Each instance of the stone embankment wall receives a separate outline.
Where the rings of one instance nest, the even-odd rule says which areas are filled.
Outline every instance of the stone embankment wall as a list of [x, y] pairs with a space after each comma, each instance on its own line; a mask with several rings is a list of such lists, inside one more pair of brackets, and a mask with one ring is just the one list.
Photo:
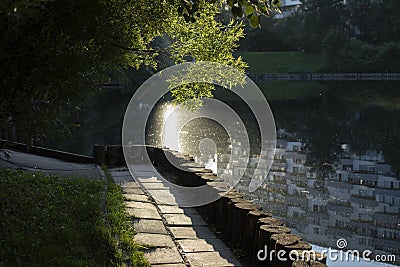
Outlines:
[[[244, 266], [290, 267], [295, 266], [326, 266], [326, 257], [318, 253], [311, 251], [311, 245], [303, 240], [300, 236], [291, 233], [290, 229], [286, 227], [282, 221], [273, 217], [270, 213], [262, 211], [261, 207], [246, 199], [244, 195], [235, 190], [231, 190], [216, 201], [198, 208], [202, 216], [221, 239], [232, 249], [238, 249], [241, 253]], [[148, 154], [153, 163], [160, 171], [164, 175], [173, 179], [176, 184], [187, 186], [199, 186], [208, 184], [212, 186], [217, 177], [212, 172], [195, 163], [192, 157], [168, 150], [154, 147], [147, 147]], [[97, 146], [95, 150], [95, 158], [99, 164], [106, 164], [114, 166], [121, 166], [125, 165], [121, 146]], [[271, 253], [272, 250], [279, 251], [281, 258], [286, 258], [285, 262], [279, 259], [276, 253]], [[179, 168], [173, 165], [169, 161], [173, 156], [175, 164], [179, 161]], [[257, 258], [258, 254], [262, 261]], [[296, 258], [299, 260], [291, 260]]]

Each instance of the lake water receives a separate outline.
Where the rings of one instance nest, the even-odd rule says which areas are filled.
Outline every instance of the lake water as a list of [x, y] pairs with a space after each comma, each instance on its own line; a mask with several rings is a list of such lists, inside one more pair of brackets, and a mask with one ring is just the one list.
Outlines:
[[[247, 169], [232, 169], [232, 171], [245, 174], [236, 188], [277, 216], [282, 218], [291, 229], [318, 248], [325, 247], [337, 248], [337, 240], [345, 239], [348, 245], [343, 249], [371, 250], [373, 255], [396, 255], [396, 264], [400, 266], [400, 97], [399, 82], [298, 82], [273, 81], [260, 83], [260, 87], [268, 100], [275, 118], [277, 137], [275, 159], [270, 171], [259, 188], [251, 194], [248, 189], [258, 161], [262, 141], [255, 119], [250, 110], [239, 98], [227, 91], [217, 90], [214, 96], [233, 108], [239, 114], [247, 129], [250, 142], [249, 164]], [[121, 142], [121, 124], [125, 109], [134, 89], [108, 89], [86, 105], [86, 111], [77, 119], [82, 125], [73, 139], [60, 142], [50, 141], [46, 145], [78, 153], [90, 155], [94, 144], [117, 144]], [[187, 124], [182, 130], [181, 138], [172, 145], [189, 154], [221, 175], [227, 165], [227, 156], [240, 145], [232, 141], [221, 125], [209, 119], [196, 119]], [[160, 124], [169, 102], [168, 95], [158, 104], [148, 125], [148, 143], [160, 145]], [[366, 262], [354, 263], [331, 262], [328, 266], [382, 266], [382, 264]], [[208, 156], [203, 151], [216, 151]]]

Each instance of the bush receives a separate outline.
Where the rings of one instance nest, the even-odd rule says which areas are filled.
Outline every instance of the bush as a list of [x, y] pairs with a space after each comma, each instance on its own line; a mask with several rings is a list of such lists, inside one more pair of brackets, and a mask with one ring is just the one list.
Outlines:
[[341, 72], [400, 72], [400, 43], [386, 43], [380, 46], [370, 45], [354, 38], [350, 43], [341, 49], [336, 59], [337, 70]]
[[378, 57], [378, 61], [376, 63], [377, 67], [383, 72], [400, 72], [400, 45], [399, 43], [389, 42], [391, 43], [386, 43], [382, 45], [379, 49], [377, 57]]
[[377, 49], [373, 46], [356, 39], [352, 39], [346, 46], [341, 49], [336, 60], [337, 69], [341, 72], [376, 72], [377, 69], [374, 63], [377, 61]]
[[[133, 241], [134, 231], [128, 220], [123, 203], [124, 199], [120, 187], [114, 184], [108, 173], [108, 188], [105, 200], [104, 193], [105, 183], [99, 180], [79, 178], [64, 178], [29, 172], [4, 170], [0, 168], [0, 266], [125, 266], [129, 261], [133, 266], [146, 267], [150, 265], [145, 259], [140, 246]], [[102, 204], [106, 200], [105, 208]]]
[[322, 43], [323, 52], [325, 57], [326, 63], [330, 71], [331, 70], [335, 70], [338, 68], [337, 67], [336, 63], [339, 52], [344, 46], [348, 44], [349, 40], [348, 36], [346, 33], [339, 29], [331, 29], [326, 35]]
[[95, 179], [72, 178], [63, 178], [36, 173], [31, 173], [19, 171], [12, 171], [0, 169], [0, 234], [1, 238], [0, 247], [0, 266], [103, 266], [109, 263], [112, 258], [112, 249], [108, 244], [107, 238], [101, 234], [102, 223], [101, 218], [101, 200], [104, 183]]

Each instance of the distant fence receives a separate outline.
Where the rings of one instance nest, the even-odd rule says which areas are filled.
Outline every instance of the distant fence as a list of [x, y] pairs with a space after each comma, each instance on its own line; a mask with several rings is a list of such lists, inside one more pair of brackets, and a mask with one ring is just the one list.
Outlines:
[[[279, 73], [262, 73], [258, 74], [252, 73], [247, 73], [248, 77], [255, 81], [281, 80], [290, 81], [400, 81], [400, 73]], [[143, 83], [148, 77], [138, 77], [131, 81], [127, 83], [119, 83], [111, 82], [99, 83], [97, 86], [110, 89], [115, 89], [128, 87], [137, 84]]]
[[246, 73], [252, 80], [257, 81], [277, 80], [296, 81], [308, 80], [317, 81], [389, 81], [400, 80], [400, 73], [304, 73], [284, 74], [264, 73], [258, 74], [250, 73]]

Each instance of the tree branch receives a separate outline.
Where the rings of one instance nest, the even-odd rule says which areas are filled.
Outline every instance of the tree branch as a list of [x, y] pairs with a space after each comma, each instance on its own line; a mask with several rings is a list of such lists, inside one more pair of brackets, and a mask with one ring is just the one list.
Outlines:
[[165, 50], [160, 48], [152, 49], [140, 49], [128, 47], [125, 47], [118, 44], [113, 43], [112, 46], [114, 46], [121, 49], [130, 51], [135, 52], [147, 53], [151, 53], [156, 54], [154, 53], [164, 54], [162, 55], [169, 57], [167, 58], [172, 58], [172, 55], [168, 52]]

